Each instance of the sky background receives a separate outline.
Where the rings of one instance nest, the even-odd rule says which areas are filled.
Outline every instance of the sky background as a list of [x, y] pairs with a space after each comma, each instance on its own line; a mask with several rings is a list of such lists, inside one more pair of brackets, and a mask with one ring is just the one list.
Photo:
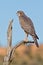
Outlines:
[[[0, 0], [0, 46], [7, 46], [7, 30], [10, 18], [14, 19], [13, 26], [13, 34], [12, 43], [13, 45], [17, 44], [17, 43], [25, 38], [25, 34], [23, 30], [22, 30], [20, 26], [18, 16], [17, 18], [16, 12], [19, 10], [23, 10], [26, 14], [28, 16], [31, 18], [34, 24], [35, 29], [37, 34], [39, 38], [38, 42], [41, 43], [43, 43], [43, 0]], [[29, 36], [28, 39], [31, 40], [33, 39]]]

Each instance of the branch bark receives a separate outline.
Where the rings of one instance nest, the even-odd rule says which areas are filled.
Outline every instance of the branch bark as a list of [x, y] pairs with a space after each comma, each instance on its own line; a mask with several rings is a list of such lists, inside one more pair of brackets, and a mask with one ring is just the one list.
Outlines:
[[22, 41], [24, 40], [21, 41], [15, 45], [13, 49], [15, 49], [21, 45], [24, 44], [30, 43], [34, 43], [34, 41]]

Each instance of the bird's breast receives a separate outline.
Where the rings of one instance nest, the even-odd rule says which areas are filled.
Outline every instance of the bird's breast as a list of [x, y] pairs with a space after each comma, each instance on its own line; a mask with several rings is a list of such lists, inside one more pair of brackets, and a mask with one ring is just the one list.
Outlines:
[[25, 20], [21, 17], [19, 18], [20, 24], [22, 27], [23, 28], [27, 26]]

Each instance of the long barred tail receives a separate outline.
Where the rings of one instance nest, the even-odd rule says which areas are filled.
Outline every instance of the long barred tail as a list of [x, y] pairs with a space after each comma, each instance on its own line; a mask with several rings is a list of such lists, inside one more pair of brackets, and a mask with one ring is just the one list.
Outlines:
[[36, 38], [38, 39], [40, 38], [36, 35], [38, 34], [35, 34]]
[[39, 46], [36, 36], [32, 36], [35, 44], [36, 44], [37, 47], [39, 47]]
[[35, 43], [38, 48], [39, 46], [37, 39], [33, 41], [35, 42], [33, 43]]

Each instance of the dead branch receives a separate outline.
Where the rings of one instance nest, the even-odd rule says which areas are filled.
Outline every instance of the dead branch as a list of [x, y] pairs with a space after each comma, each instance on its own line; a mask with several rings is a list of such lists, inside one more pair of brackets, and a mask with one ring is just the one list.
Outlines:
[[9, 65], [10, 61], [12, 54], [11, 56], [12, 49], [11, 45], [12, 47], [12, 26], [13, 18], [12, 20], [11, 18], [10, 23], [8, 27], [7, 34], [7, 41], [8, 45], [7, 50], [7, 54], [4, 58], [4, 60], [3, 65]]
[[15, 49], [21, 45], [23, 44], [34, 43], [34, 41], [22, 41], [24, 40], [21, 41], [14, 46], [13, 49]]
[[28, 42], [21, 40], [23, 41], [21, 41], [18, 43], [11, 49], [10, 50], [6, 59], [9, 59], [7, 61], [7, 65], [9, 65], [13, 60], [13, 56], [16, 49], [17, 48], [21, 45], [24, 44], [24, 45], [30, 43], [34, 43], [34, 41], [26, 41]]
[[21, 41], [18, 43], [11, 49], [10, 58], [12, 58], [17, 47], [18, 48], [20, 45], [25, 44], [23, 45], [30, 43], [34, 43], [34, 41], [22, 41], [24, 40]]

